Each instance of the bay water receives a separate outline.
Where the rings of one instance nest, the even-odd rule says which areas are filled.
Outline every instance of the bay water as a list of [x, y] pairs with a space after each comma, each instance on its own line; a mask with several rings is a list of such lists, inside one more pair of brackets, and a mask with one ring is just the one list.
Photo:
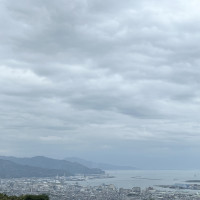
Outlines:
[[91, 179], [90, 179], [83, 181], [78, 181], [79, 185], [96, 186], [104, 184], [113, 184], [118, 188], [130, 188], [138, 186], [142, 188], [143, 189], [149, 187], [155, 187], [158, 185], [172, 185], [177, 183], [178, 184], [186, 184], [187, 179], [188, 180], [200, 180], [200, 170], [120, 170], [118, 171], [115, 170], [111, 171], [106, 171], [106, 174], [109, 174], [110, 176], [114, 176], [114, 178]]

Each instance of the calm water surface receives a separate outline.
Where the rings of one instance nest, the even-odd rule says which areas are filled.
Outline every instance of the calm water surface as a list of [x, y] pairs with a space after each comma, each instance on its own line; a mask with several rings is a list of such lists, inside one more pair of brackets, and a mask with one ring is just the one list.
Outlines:
[[105, 171], [110, 175], [115, 176], [115, 178], [99, 179], [92, 180], [82, 181], [79, 182], [80, 185], [87, 185], [94, 186], [104, 184], [102, 183], [109, 184], [114, 184], [116, 187], [131, 188], [135, 186], [140, 186], [138, 187], [145, 188], [151, 186], [161, 185], [165, 185], [179, 183], [185, 183], [186, 180], [200, 180], [200, 170], [185, 171], [183, 170], [179, 171], [175, 170], [126, 170], [121, 170], [119, 171]]

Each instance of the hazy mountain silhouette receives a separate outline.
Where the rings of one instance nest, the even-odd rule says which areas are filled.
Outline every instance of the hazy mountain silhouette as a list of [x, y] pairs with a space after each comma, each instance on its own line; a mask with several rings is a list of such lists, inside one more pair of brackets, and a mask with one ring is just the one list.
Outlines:
[[65, 171], [69, 174], [100, 174], [104, 173], [104, 171], [100, 169], [94, 168], [89, 168], [79, 163], [62, 160], [54, 159], [42, 156], [38, 156], [30, 158], [20, 158], [14, 157], [0, 156], [0, 159], [8, 160], [21, 165], [25, 165], [29, 166], [42, 168], [45, 169], [50, 169], [63, 170]]
[[125, 166], [115, 165], [104, 163], [98, 163], [90, 161], [85, 160], [80, 158], [74, 157], [68, 157], [64, 159], [68, 160], [66, 161], [76, 162], [81, 164], [90, 168], [99, 168], [103, 170], [136, 170], [137, 168], [130, 166]]
[[73, 175], [65, 170], [47, 169], [36, 167], [29, 166], [17, 164], [13, 162], [8, 160], [4, 160], [0, 159], [0, 178], [12, 178], [31, 177], [51, 177], [59, 175], [59, 176], [63, 176], [65, 174], [66, 176]]

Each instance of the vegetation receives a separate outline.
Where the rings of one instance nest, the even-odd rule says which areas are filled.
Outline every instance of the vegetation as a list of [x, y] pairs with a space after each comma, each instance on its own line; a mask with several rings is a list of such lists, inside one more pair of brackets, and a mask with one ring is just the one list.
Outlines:
[[44, 194], [40, 195], [27, 195], [16, 197], [18, 196], [8, 196], [5, 194], [0, 194], [0, 200], [49, 200], [49, 197], [48, 196]]

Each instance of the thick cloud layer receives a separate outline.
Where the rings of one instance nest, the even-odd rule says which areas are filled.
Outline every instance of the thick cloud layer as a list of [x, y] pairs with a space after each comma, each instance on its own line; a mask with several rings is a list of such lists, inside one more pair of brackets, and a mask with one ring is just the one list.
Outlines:
[[[29, 156], [42, 154], [55, 157], [80, 156], [91, 159], [102, 160], [113, 162], [129, 163], [141, 167], [152, 158], [153, 162], [160, 160], [159, 166], [162, 162], [161, 157], [172, 162], [178, 158], [182, 161], [185, 155], [193, 155], [194, 159], [190, 162], [197, 165], [195, 155], [200, 152], [198, 145], [200, 141], [199, 111], [200, 107], [200, 69], [199, 48], [200, 32], [200, 2], [196, 0], [187, 1], [183, 0], [174, 1], [170, 0], [156, 1], [157, 0], [123, 1], [109, 0], [105, 2], [98, 0], [19, 0], [0, 0], [1, 29], [0, 36], [0, 131], [1, 142], [0, 149], [0, 154], [8, 155]], [[151, 167], [158, 166], [155, 162]], [[174, 167], [179, 166], [175, 162]]]

